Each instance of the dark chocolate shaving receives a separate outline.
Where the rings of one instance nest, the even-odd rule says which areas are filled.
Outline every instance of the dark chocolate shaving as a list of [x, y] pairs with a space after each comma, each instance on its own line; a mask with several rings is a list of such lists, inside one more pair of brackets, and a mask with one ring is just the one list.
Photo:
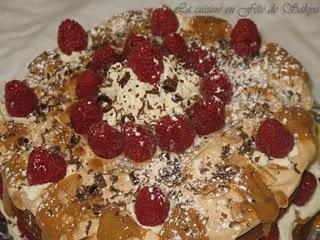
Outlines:
[[116, 175], [111, 175], [110, 178], [110, 180], [113, 184], [117, 182], [118, 180], [118, 176]]
[[97, 204], [93, 204], [93, 207], [92, 205], [91, 210], [93, 213], [94, 214], [97, 216], [100, 216], [103, 210], [104, 210], [104, 206], [102, 205]]
[[100, 173], [98, 173], [94, 175], [94, 177], [95, 183], [98, 187], [103, 188], [107, 186], [107, 184], [102, 174]]
[[133, 171], [129, 173], [129, 177], [133, 184], [134, 185], [140, 184], [139, 183], [139, 178], [136, 177], [134, 171]]
[[126, 114], [121, 117], [121, 124], [125, 124], [123, 123], [128, 122], [128, 120], [132, 122], [135, 122], [135, 118], [131, 112], [130, 114]]
[[222, 50], [223, 49], [227, 49], [229, 46], [229, 41], [227, 39], [223, 38], [219, 40], [219, 44]]
[[92, 225], [92, 221], [90, 219], [87, 223], [86, 229], [85, 234], [86, 232], [86, 236], [88, 236]]
[[173, 92], [175, 92], [177, 88], [178, 80], [177, 76], [172, 77], [174, 78], [169, 78], [169, 77], [165, 80], [162, 87], [166, 93]]
[[25, 146], [26, 147], [28, 145], [29, 141], [29, 139], [24, 137], [20, 137], [18, 140], [18, 145], [21, 146]]
[[230, 144], [226, 145], [225, 144], [222, 148], [221, 158], [224, 159], [228, 157], [229, 155], [230, 157], [230, 153], [231, 147], [230, 149]]
[[80, 135], [78, 135], [74, 133], [72, 133], [72, 135], [70, 139], [70, 147], [72, 148], [77, 145], [80, 141]]
[[114, 108], [112, 106], [108, 105], [107, 106], [103, 108], [103, 112], [106, 113], [112, 110]]
[[157, 86], [154, 87], [154, 88], [150, 90], [146, 90], [146, 94], [150, 94], [159, 95], [160, 94], [159, 90]]
[[127, 83], [130, 79], [130, 74], [131, 73], [127, 72], [125, 74], [118, 82], [121, 88], [123, 88]]
[[97, 97], [97, 102], [102, 103], [106, 103], [110, 106], [112, 106], [112, 105], [113, 102], [111, 98], [104, 94], [102, 94]]
[[91, 196], [92, 197], [96, 197], [101, 195], [101, 189], [98, 185], [94, 183], [94, 184], [88, 186], [84, 186], [77, 191], [76, 195], [76, 199], [80, 201], [84, 201], [87, 197]]
[[83, 166], [82, 163], [81, 159], [78, 157], [74, 157], [76, 156], [71, 155], [70, 160], [69, 159], [68, 164], [75, 164], [77, 166], [77, 170], [78, 170]]
[[242, 144], [239, 148], [239, 153], [242, 154], [249, 154], [249, 155], [253, 153], [253, 140], [248, 138], [244, 140]]
[[178, 93], [176, 93], [172, 98], [173, 102], [177, 103], [182, 101], [183, 99], [183, 97]]
[[58, 154], [62, 151], [61, 150], [60, 146], [55, 145], [55, 146], [50, 147], [49, 150], [50, 152]]

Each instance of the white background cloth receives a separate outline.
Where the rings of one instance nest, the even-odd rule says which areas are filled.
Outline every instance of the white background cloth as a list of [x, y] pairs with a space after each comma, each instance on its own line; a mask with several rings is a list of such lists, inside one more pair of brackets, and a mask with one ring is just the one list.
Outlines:
[[[85, 28], [96, 26], [114, 14], [131, 9], [135, 9], [166, 4], [173, 8], [178, 7], [182, 11], [190, 10], [190, 14], [197, 12], [201, 9], [211, 10], [220, 6], [224, 10], [228, 7], [235, 7], [235, 13], [226, 15], [224, 11], [219, 15], [233, 24], [240, 18], [239, 13], [245, 13], [244, 7], [256, 6], [256, 12], [251, 11], [248, 16], [256, 22], [262, 35], [265, 40], [277, 42], [285, 48], [303, 64], [310, 75], [313, 82], [313, 91], [318, 102], [320, 102], [320, 0], [283, 0], [279, 1], [255, 0], [246, 0], [242, 1], [236, 0], [181, 0], [177, 1], [171, 0], [50, 0], [0, 0], [0, 74], [1, 94], [3, 90], [3, 86], [6, 81], [14, 79], [23, 79], [26, 73], [28, 64], [38, 55], [45, 50], [49, 50], [57, 47], [56, 36], [59, 23], [66, 18], [73, 18], [80, 22]], [[269, 9], [274, 3], [279, 8], [277, 14], [262, 13], [258, 11], [258, 4]], [[304, 13], [297, 13], [296, 4], [300, 7], [313, 7], [315, 12], [309, 16]]]

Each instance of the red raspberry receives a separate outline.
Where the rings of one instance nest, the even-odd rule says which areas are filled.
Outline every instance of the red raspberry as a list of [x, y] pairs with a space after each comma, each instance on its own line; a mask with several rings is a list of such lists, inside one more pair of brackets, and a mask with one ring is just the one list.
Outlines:
[[177, 115], [171, 116], [167, 115], [158, 122], [156, 126], [156, 134], [158, 141], [158, 143], [161, 149], [170, 152], [178, 152], [176, 153], [182, 152], [192, 145], [194, 141], [195, 136], [195, 132], [189, 119], [181, 115]]
[[266, 119], [261, 123], [257, 133], [255, 141], [257, 149], [261, 152], [271, 157], [278, 158], [282, 158], [287, 156], [289, 152], [293, 149], [294, 145], [294, 137], [280, 122], [275, 119]]
[[108, 124], [102, 121], [93, 124], [88, 134], [88, 143], [93, 152], [97, 155], [103, 158], [108, 159], [114, 158], [121, 154], [123, 150], [123, 139], [122, 135], [119, 131], [112, 127]]
[[97, 71], [114, 63], [120, 60], [120, 57], [112, 47], [108, 46], [104, 46], [97, 49], [94, 54], [91, 63], [91, 69], [95, 71]]
[[100, 85], [101, 85], [103, 80], [101, 76], [97, 73], [91, 70], [87, 70], [85, 71], [84, 71], [78, 76], [76, 88], [76, 93], [79, 99], [94, 99], [97, 95], [99, 91]]
[[145, 226], [154, 226], [162, 224], [167, 219], [170, 208], [170, 203], [160, 188], [154, 186], [152, 187], [145, 187], [139, 190], [137, 194], [134, 208], [137, 220], [139, 221], [139, 223]]
[[261, 44], [261, 37], [259, 33], [256, 25], [253, 21], [249, 19], [244, 18], [239, 20], [233, 29], [231, 35], [231, 47], [235, 52], [238, 55], [242, 57], [248, 57], [258, 52], [260, 48]]
[[122, 55], [126, 59], [132, 50], [133, 49], [141, 44], [144, 44], [149, 41], [145, 36], [136, 34], [134, 33], [129, 33], [128, 37], [127, 38], [123, 48]]
[[88, 40], [88, 36], [86, 32], [80, 24], [74, 20], [68, 19], [66, 19], [60, 24], [58, 32], [58, 45], [61, 51], [64, 53], [69, 55], [74, 51], [76, 52], [81, 51], [87, 48]]
[[314, 193], [316, 189], [318, 183], [316, 177], [312, 173], [308, 171], [304, 171], [303, 176], [302, 174], [302, 179], [300, 184], [293, 195], [293, 198], [292, 203], [293, 203], [298, 206], [302, 206], [308, 202]]
[[32, 151], [29, 158], [27, 169], [27, 176], [29, 184], [32, 185], [43, 184], [51, 182], [56, 182], [64, 178], [66, 174], [67, 165], [63, 157], [56, 153], [52, 153], [42, 147], [38, 147]]
[[164, 69], [162, 56], [160, 50], [157, 45], [151, 42], [146, 42], [143, 44], [141, 44], [132, 50], [128, 57], [128, 63], [129, 67], [131, 67], [134, 72], [138, 77], [140, 81], [145, 82], [152, 84], [157, 84], [160, 80], [160, 76]]
[[188, 48], [186, 41], [178, 34], [174, 33], [170, 34], [169, 34], [164, 38], [163, 45], [164, 49], [170, 54], [172, 54], [182, 59], [185, 59], [187, 54]]
[[102, 114], [103, 116], [102, 108], [99, 104], [92, 102], [94, 101], [81, 100], [74, 105], [72, 106], [71, 113], [71, 122], [74, 129], [77, 133], [83, 134], [87, 134], [91, 125], [102, 120]]
[[26, 240], [38, 240], [40, 239], [36, 237], [26, 225], [27, 224], [23, 221], [22, 221], [20, 217], [17, 217], [17, 226], [21, 234], [21, 239]]
[[225, 126], [225, 117], [224, 104], [220, 101], [215, 100], [211, 99], [209, 100], [201, 100], [195, 103], [191, 108], [186, 111], [194, 127], [197, 134], [202, 135], [206, 135], [221, 129]]
[[208, 51], [203, 49], [199, 47], [197, 47], [189, 52], [187, 61], [190, 65], [198, 74], [202, 76], [205, 74], [210, 72], [210, 70], [214, 68], [216, 63], [215, 59]]
[[260, 240], [279, 240], [279, 230], [277, 224], [278, 223], [276, 223], [272, 225], [268, 236], [260, 238]]
[[232, 94], [232, 86], [228, 77], [224, 71], [220, 70], [216, 68], [212, 70], [211, 69], [210, 73], [204, 76], [200, 83], [200, 92], [205, 99], [211, 99], [216, 97], [220, 99], [222, 102], [227, 103], [230, 101]]
[[10, 116], [15, 117], [25, 117], [31, 113], [35, 110], [38, 104], [38, 99], [36, 95], [30, 87], [26, 85], [22, 82], [17, 80], [13, 80], [8, 82], [7, 82], [5, 86], [5, 102], [7, 111]]
[[123, 125], [122, 130], [124, 138], [124, 154], [129, 158], [135, 161], [140, 162], [144, 161], [151, 158], [154, 154], [156, 150], [157, 145], [156, 143], [156, 139], [153, 133], [148, 129], [141, 125], [133, 124], [132, 122], [128, 122]]
[[155, 9], [152, 13], [151, 20], [151, 28], [152, 32], [156, 35], [162, 36], [166, 36], [167, 34], [175, 32], [178, 29], [179, 25], [178, 19], [174, 12], [169, 8], [167, 6], [163, 6], [163, 7]]

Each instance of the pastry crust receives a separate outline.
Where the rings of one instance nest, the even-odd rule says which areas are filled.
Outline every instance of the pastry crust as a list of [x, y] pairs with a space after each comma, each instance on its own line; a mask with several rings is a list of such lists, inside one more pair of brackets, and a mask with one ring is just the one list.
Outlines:
[[[247, 63], [236, 57], [228, 47], [231, 28], [227, 21], [213, 17], [194, 17], [178, 16], [180, 27], [179, 31], [186, 39], [212, 49], [216, 56], [218, 66], [226, 71], [234, 87], [233, 99], [227, 107], [227, 123], [224, 129], [205, 137], [198, 137], [194, 145], [184, 154], [173, 154], [163, 153], [158, 149], [152, 160], [141, 164], [134, 163], [122, 156], [112, 160], [102, 159], [94, 155], [83, 136], [76, 135], [70, 126], [69, 110], [71, 105], [75, 100], [75, 84], [77, 74], [87, 67], [95, 49], [104, 44], [110, 44], [116, 49], [121, 50], [128, 32], [132, 31], [150, 36], [150, 10], [132, 11], [116, 16], [88, 32], [92, 43], [85, 51], [67, 56], [56, 50], [41, 54], [30, 65], [26, 81], [35, 91], [42, 103], [36, 113], [26, 119], [12, 119], [3, 111], [4, 118], [0, 125], [2, 175], [5, 189], [3, 202], [5, 213], [10, 216], [23, 213], [28, 217], [32, 216], [32, 228], [42, 240], [63, 239], [173, 239], [176, 232], [183, 239], [217, 239], [226, 240], [235, 239], [261, 223], [272, 223], [278, 216], [280, 208], [286, 208], [289, 203], [289, 198], [299, 183], [303, 171], [315, 157], [317, 147], [314, 132], [314, 123], [309, 113], [313, 105], [313, 99], [309, 87], [309, 77], [299, 62], [286, 51], [275, 43], [264, 43], [259, 55]], [[42, 145], [60, 152], [68, 162], [68, 176], [59, 182], [37, 186], [28, 186], [26, 178], [26, 167], [29, 155], [33, 148]], [[285, 159], [271, 159], [256, 150], [253, 140], [259, 122], [266, 117], [275, 117], [282, 121], [295, 136], [295, 148]], [[161, 226], [151, 228], [141, 227], [135, 218], [133, 207], [136, 191], [143, 186], [150, 186], [157, 183], [170, 198], [171, 208], [169, 219]], [[168, 59], [168, 64], [180, 64]]]

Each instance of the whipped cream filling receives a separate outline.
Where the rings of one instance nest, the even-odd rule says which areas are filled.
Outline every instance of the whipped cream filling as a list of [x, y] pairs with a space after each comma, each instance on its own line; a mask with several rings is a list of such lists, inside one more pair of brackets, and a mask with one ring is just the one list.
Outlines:
[[80, 57], [85, 54], [85, 50], [84, 50], [80, 52], [73, 52], [69, 55], [63, 53], [59, 50], [60, 55], [60, 59], [65, 63], [76, 63], [80, 61]]
[[[119, 125], [123, 117], [128, 116], [134, 116], [136, 124], [150, 124], [157, 122], [162, 117], [166, 115], [179, 114], [183, 114], [185, 108], [192, 104], [196, 100], [199, 95], [199, 76], [192, 71], [184, 68], [180, 62], [171, 55], [163, 58], [164, 66], [164, 71], [161, 76], [160, 83], [156, 86], [140, 81], [131, 68], [127, 67], [120, 63], [117, 63], [111, 66], [107, 74], [107, 78], [100, 89], [100, 95], [105, 95], [111, 99], [113, 103], [109, 111], [104, 113], [103, 119], [108, 121], [109, 124], [115, 127]], [[104, 108], [109, 104], [103, 103]]]
[[291, 240], [293, 239], [292, 234], [295, 224], [296, 216], [294, 207], [291, 206], [283, 217], [278, 221], [278, 225], [280, 236], [280, 240]]
[[47, 188], [51, 183], [47, 183], [47, 184], [36, 185], [32, 186], [28, 186], [26, 185], [22, 187], [22, 191], [25, 196], [25, 204], [28, 209], [34, 214], [35, 214], [42, 200], [41, 197]]
[[287, 156], [283, 158], [271, 158], [271, 159], [265, 154], [259, 151], [254, 151], [252, 157], [252, 159], [258, 166], [263, 167], [264, 167], [271, 163], [276, 164], [282, 167], [289, 168], [287, 169], [292, 169], [293, 165], [293, 163], [292, 158], [293, 158], [299, 155], [299, 145], [296, 141], [293, 148], [289, 153], [288, 156]]
[[296, 219], [298, 217], [304, 220], [313, 217], [316, 213], [320, 211], [320, 203], [319, 199], [320, 193], [320, 180], [319, 182], [320, 174], [320, 161], [318, 158], [307, 170], [314, 174], [317, 179], [317, 187], [314, 193], [308, 202], [304, 205], [299, 207], [293, 204], [289, 207], [287, 211], [281, 218], [278, 222], [278, 226], [280, 235], [280, 240], [293, 240], [292, 233], [294, 228], [297, 224]]
[[[0, 210], [4, 217], [6, 218], [8, 227], [8, 232], [11, 237], [15, 240], [18, 240], [22, 238], [20, 236], [21, 234], [17, 226], [17, 218], [15, 217], [11, 217], [6, 214], [4, 210], [3, 202], [0, 199]], [[0, 233], [0, 237], [2, 236]]]

